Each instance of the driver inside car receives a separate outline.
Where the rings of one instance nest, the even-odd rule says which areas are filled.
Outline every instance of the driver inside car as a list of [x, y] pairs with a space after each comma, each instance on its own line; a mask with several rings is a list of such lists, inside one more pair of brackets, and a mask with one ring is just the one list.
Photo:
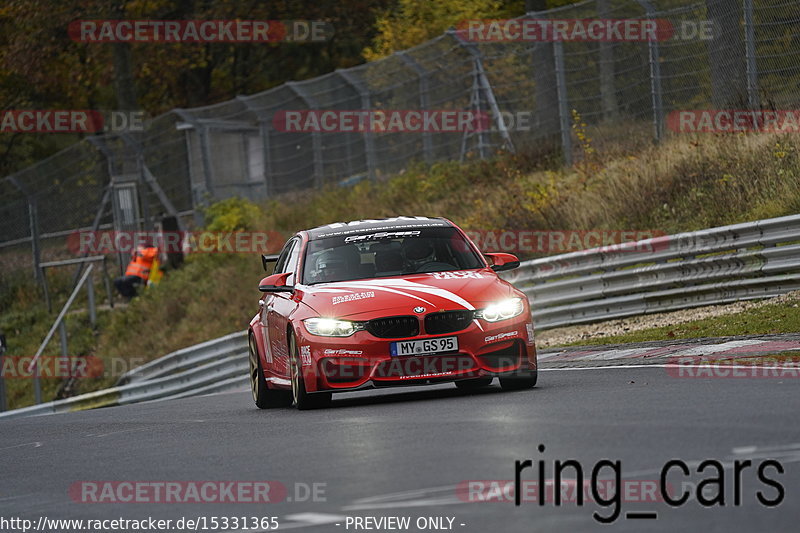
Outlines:
[[417, 272], [420, 268], [429, 263], [436, 261], [436, 254], [433, 244], [428, 240], [423, 240], [408, 238], [402, 242], [402, 251], [407, 267], [407, 271], [412, 272]]
[[353, 246], [346, 246], [325, 251], [320, 254], [316, 260], [316, 271], [317, 273], [315, 277], [317, 282], [329, 282], [342, 281], [356, 278], [359, 274], [360, 257], [358, 252]]

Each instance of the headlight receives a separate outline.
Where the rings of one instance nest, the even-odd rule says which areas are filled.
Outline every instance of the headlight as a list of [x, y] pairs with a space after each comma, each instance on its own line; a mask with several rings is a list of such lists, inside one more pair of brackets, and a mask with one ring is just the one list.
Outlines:
[[524, 304], [522, 298], [511, 298], [498, 302], [492, 303], [483, 309], [476, 312], [476, 318], [481, 318], [489, 322], [495, 322], [512, 318], [521, 314], [524, 310]]
[[362, 323], [326, 318], [311, 318], [303, 321], [306, 328], [313, 335], [333, 337], [346, 337], [351, 335], [364, 327]]

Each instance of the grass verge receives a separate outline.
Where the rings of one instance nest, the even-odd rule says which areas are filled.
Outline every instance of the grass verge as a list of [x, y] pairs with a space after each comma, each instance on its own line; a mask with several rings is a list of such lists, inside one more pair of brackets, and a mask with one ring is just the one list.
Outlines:
[[772, 334], [796, 332], [800, 332], [800, 299], [792, 299], [778, 303], [774, 303], [732, 314], [728, 314], [672, 325], [644, 329], [623, 334], [604, 337], [598, 337], [567, 343], [566, 346], [583, 345], [612, 344], [632, 343], [650, 341], [713, 337]]

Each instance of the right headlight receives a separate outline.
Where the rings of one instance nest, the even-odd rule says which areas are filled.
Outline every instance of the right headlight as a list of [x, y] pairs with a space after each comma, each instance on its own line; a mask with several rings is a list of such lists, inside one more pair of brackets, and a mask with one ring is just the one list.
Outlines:
[[475, 312], [476, 318], [481, 318], [489, 322], [495, 322], [512, 318], [521, 314], [524, 310], [524, 304], [522, 298], [512, 298], [493, 303]]
[[363, 323], [319, 317], [317, 318], [310, 318], [303, 321], [307, 330], [313, 335], [332, 337], [346, 337], [364, 328]]

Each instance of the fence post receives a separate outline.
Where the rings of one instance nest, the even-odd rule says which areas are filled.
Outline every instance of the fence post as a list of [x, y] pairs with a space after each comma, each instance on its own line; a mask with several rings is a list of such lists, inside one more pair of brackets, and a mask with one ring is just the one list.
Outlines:
[[[324, 160], [321, 133], [313, 130], [311, 134], [312, 138], [313, 161], [314, 171], [314, 186], [318, 189], [322, 187], [324, 180]], [[294, 82], [286, 82], [286, 86], [294, 92], [306, 105], [311, 110], [318, 110], [318, 105], [316, 101]]]
[[[363, 110], [371, 110], [371, 100], [369, 91], [362, 81], [348, 71], [343, 69], [339, 69], [335, 72], [340, 75], [348, 85], [354, 88], [359, 95], [361, 100], [361, 105]], [[376, 180], [376, 166], [375, 153], [374, 134], [370, 124], [363, 133], [367, 171], [370, 180]]]
[[[5, 382], [4, 377], [2, 371], [0, 371], [0, 412], [6, 411], [7, 407], [6, 399]], [[0, 333], [0, 368], [3, 368], [3, 360], [4, 354], [6, 350], [6, 339], [4, 334]]]
[[561, 142], [565, 165], [570, 166], [573, 164], [572, 154], [571, 121], [567, 91], [563, 44], [560, 40], [553, 43], [555, 67], [559, 117], [560, 125]]
[[93, 284], [92, 279], [87, 280], [87, 295], [89, 312], [90, 324], [94, 327], [96, 326], [97, 318], [94, 287]]
[[745, 43], [747, 67], [747, 83], [748, 103], [751, 110], [756, 110], [760, 108], [759, 94], [758, 75], [755, 47], [755, 29], [753, 17], [753, 0], [744, 0], [743, 10], [744, 12], [745, 34]]
[[41, 261], [39, 224], [37, 204], [35, 196], [13, 175], [7, 178], [25, 197], [28, 205], [29, 219], [29, 230], [31, 238], [34, 278], [40, 285], [43, 285], [44, 281], [39, 265]]
[[[648, 45], [651, 87], [651, 99], [653, 115], [654, 133], [654, 138], [657, 143], [662, 139], [664, 128], [663, 103], [660, 66], [660, 53], [658, 41], [655, 39], [648, 39]], [[655, 20], [655, 9], [649, 1], [645, 0], [638, 0], [639, 4], [644, 8], [647, 16], [650, 20]]]
[[[600, 92], [603, 115], [603, 118], [607, 120], [613, 120], [617, 119], [619, 113], [615, 87], [614, 43], [605, 41], [598, 42], [599, 54], [599, 61], [598, 65], [599, 71]], [[599, 19], [611, 19], [610, 0], [597, 0], [596, 5]]]
[[[395, 52], [404, 63], [412, 68], [418, 76], [419, 80], [419, 92], [420, 106], [421, 110], [425, 110], [429, 109], [429, 90], [428, 73], [426, 69], [404, 51]], [[430, 164], [433, 160], [433, 152], [432, 133], [425, 128], [422, 133], [423, 147], [423, 155], [426, 162]]]

